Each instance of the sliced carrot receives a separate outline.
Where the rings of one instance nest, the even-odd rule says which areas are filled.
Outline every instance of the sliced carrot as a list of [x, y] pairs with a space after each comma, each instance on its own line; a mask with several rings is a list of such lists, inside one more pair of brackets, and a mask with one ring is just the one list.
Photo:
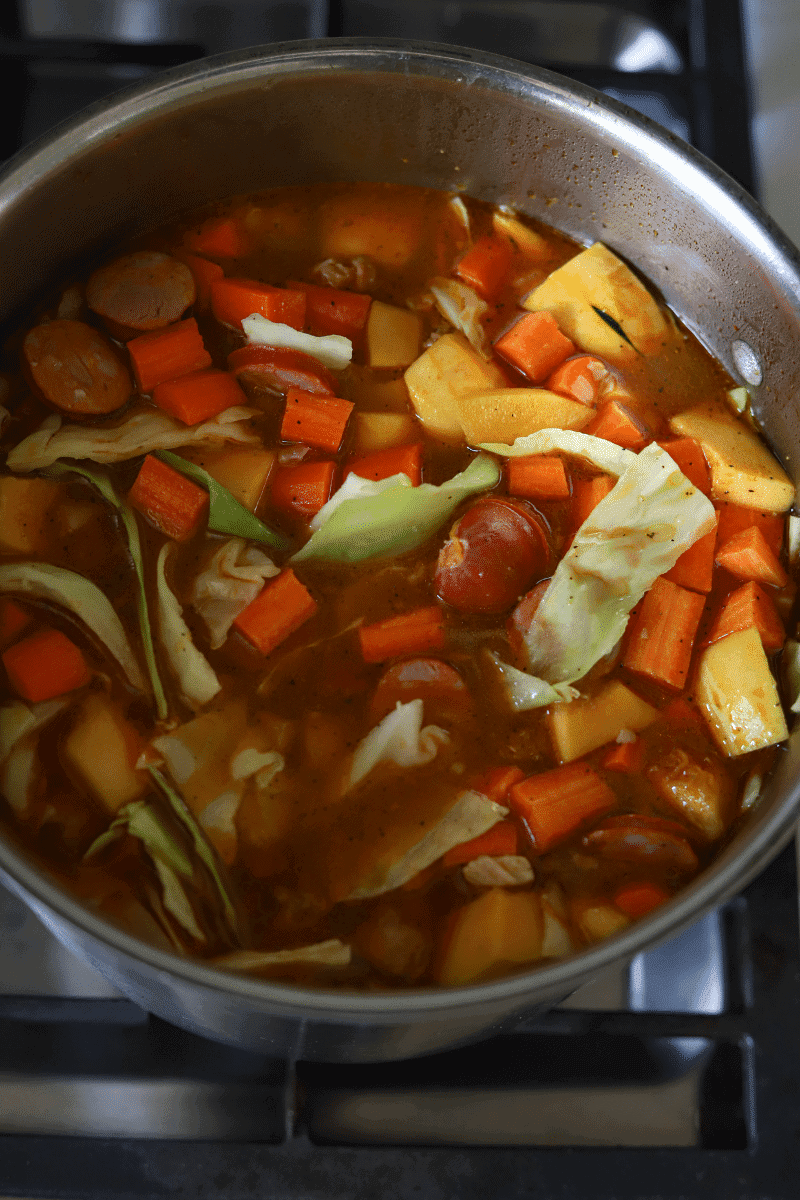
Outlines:
[[629, 917], [637, 918], [645, 915], [667, 901], [670, 897], [670, 893], [664, 888], [649, 882], [627, 884], [614, 894], [614, 905]]
[[508, 239], [490, 235], [486, 235], [479, 238], [462, 257], [453, 272], [464, 282], [475, 289], [484, 299], [489, 299], [500, 289], [511, 266], [513, 258], [513, 249]]
[[24, 699], [32, 703], [36, 703], [62, 695], [88, 683], [91, 677], [91, 672], [81, 650], [59, 630], [49, 628], [40, 630], [10, 647], [3, 653], [2, 658], [12, 689]]
[[720, 545], [716, 553], [717, 563], [738, 578], [760, 582], [782, 589], [788, 582], [788, 576], [779, 561], [760, 528], [754, 525], [733, 535]]
[[716, 641], [729, 634], [755, 626], [758, 630], [766, 653], [770, 654], [780, 649], [785, 641], [785, 629], [773, 599], [754, 581], [749, 581], [731, 593], [726, 599], [712, 626], [708, 641]]
[[459, 672], [443, 660], [427, 657], [414, 657], [391, 665], [383, 673], [374, 690], [369, 708], [370, 718], [375, 724], [396, 707], [396, 703], [405, 703], [418, 698], [423, 700], [426, 718], [436, 724], [457, 722], [471, 715], [473, 708], [471, 695]]
[[711, 496], [711, 483], [709, 469], [700, 443], [692, 438], [685, 437], [681, 438], [659, 439], [657, 444], [671, 456], [681, 471], [695, 487], [707, 496]]
[[211, 305], [214, 316], [222, 323], [237, 330], [241, 330], [243, 319], [256, 313], [271, 321], [288, 325], [297, 330], [303, 330], [306, 317], [306, 297], [304, 292], [274, 287], [261, 282], [242, 278], [223, 278], [215, 281], [211, 287]]
[[211, 299], [211, 285], [217, 280], [223, 278], [223, 269], [218, 263], [191, 253], [178, 253], [176, 256], [189, 267], [195, 282], [196, 290], [195, 306], [204, 309], [209, 307]]
[[400, 473], [407, 475], [413, 486], [419, 486], [422, 481], [423, 443], [413, 443], [395, 447], [389, 447], [350, 461], [346, 469], [346, 475], [353, 473], [362, 478], [378, 481]]
[[209, 506], [209, 494], [201, 487], [176, 470], [150, 453], [145, 459], [128, 496], [130, 504], [140, 512], [158, 529], [168, 537], [178, 542], [185, 542], [194, 535], [205, 521]]
[[287, 393], [286, 406], [279, 435], [283, 441], [298, 442], [335, 454], [339, 450], [350, 415], [355, 406], [352, 402], [335, 397], [331, 397], [291, 387]]
[[0, 600], [0, 645], [6, 645], [16, 637], [31, 621], [30, 614], [25, 611], [12, 599], [5, 597]]
[[288, 289], [305, 292], [307, 302], [306, 320], [309, 331], [318, 337], [336, 333], [357, 342], [363, 333], [372, 301], [371, 295], [290, 280], [286, 285]]
[[136, 381], [141, 392], [150, 393], [156, 385], [211, 366], [212, 362], [211, 356], [206, 349], [194, 318], [188, 318], [165, 328], [145, 333], [131, 340], [127, 345]]
[[524, 773], [521, 768], [514, 766], [501, 766], [490, 769], [473, 785], [473, 789], [494, 802], [502, 804], [506, 801], [511, 788], [524, 779]]
[[184, 245], [188, 250], [218, 258], [243, 258], [252, 250], [252, 239], [240, 219], [233, 217], [219, 217], [206, 220], [199, 229], [187, 231], [183, 238]]
[[195, 425], [216, 415], [228, 408], [247, 404], [247, 398], [233, 376], [228, 372], [213, 368], [186, 374], [176, 379], [163, 382], [155, 386], [152, 393], [153, 403], [187, 425]]
[[555, 456], [543, 455], [534, 455], [517, 458], [511, 458], [508, 463], [507, 475], [509, 492], [513, 495], [525, 498], [557, 500], [569, 498], [571, 493], [569, 480], [563, 460]]
[[602, 404], [596, 415], [585, 428], [585, 433], [602, 438], [622, 447], [637, 451], [642, 448], [651, 440], [652, 434], [646, 423], [627, 405], [616, 399], [611, 399]]
[[580, 355], [569, 359], [563, 363], [546, 379], [545, 386], [550, 390], [579, 402], [589, 407], [595, 407], [599, 398], [602, 384], [611, 376], [609, 370], [601, 360], [589, 355]]
[[560, 330], [553, 316], [548, 312], [532, 312], [526, 314], [495, 342], [494, 349], [500, 356], [527, 376], [534, 383], [542, 383], [560, 363], [575, 352], [575, 346]]
[[684, 697], [677, 697], [661, 710], [659, 719], [673, 727], [677, 731], [694, 731], [707, 729], [705, 721], [697, 709]]
[[497, 823], [483, 834], [453, 847], [444, 854], [441, 864], [446, 868], [466, 863], [485, 855], [494, 857], [517, 854], [518, 845], [518, 833], [516, 825], [512, 821], [505, 820]]
[[304, 624], [317, 611], [317, 603], [291, 569], [286, 569], [276, 578], [270, 581], [254, 600], [234, 620], [233, 625], [260, 653], [267, 655]]
[[576, 532], [590, 515], [598, 503], [608, 495], [616, 484], [616, 480], [607, 475], [600, 475], [585, 479], [572, 479], [572, 497], [570, 514], [568, 544], [572, 541]]
[[672, 569], [664, 574], [664, 578], [678, 585], [698, 592], [707, 593], [712, 589], [717, 533], [715, 528], [699, 539], [680, 556]]
[[273, 391], [284, 393], [291, 387], [319, 394], [334, 396], [336, 389], [335, 379], [329, 370], [313, 357], [300, 351], [256, 345], [242, 347], [230, 353], [227, 359], [229, 370], [246, 383]]
[[512, 810], [524, 823], [532, 836], [536, 850], [540, 853], [544, 853], [571, 835], [587, 821], [612, 809], [617, 804], [614, 792], [595, 770], [585, 762], [575, 762], [530, 777], [514, 785], [510, 790], [509, 803]]
[[776, 556], [780, 555], [783, 545], [785, 518], [779, 513], [773, 513], [756, 510], [730, 503], [724, 503], [718, 506], [719, 517], [718, 524], [718, 544], [721, 546], [735, 534], [754, 525], [759, 528]]
[[633, 625], [622, 662], [627, 669], [668, 687], [682, 688], [686, 680], [696, 633], [705, 604], [705, 596], [685, 589], [661, 577], [655, 582], [644, 598]]
[[644, 764], [645, 755], [644, 744], [638, 736], [633, 742], [616, 743], [607, 751], [602, 760], [603, 769], [626, 774], [636, 774], [640, 772]]
[[442, 610], [437, 605], [425, 607], [368, 625], [362, 625], [359, 630], [359, 638], [363, 657], [366, 662], [377, 663], [391, 658], [442, 650], [446, 640]]
[[336, 465], [333, 461], [327, 460], [279, 467], [271, 475], [270, 486], [271, 502], [275, 507], [297, 515], [309, 517], [314, 516], [322, 507], [330, 497]]

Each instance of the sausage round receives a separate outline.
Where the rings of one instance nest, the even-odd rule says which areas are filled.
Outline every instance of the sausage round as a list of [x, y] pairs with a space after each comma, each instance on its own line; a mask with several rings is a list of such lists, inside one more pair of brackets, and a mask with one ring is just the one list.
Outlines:
[[518, 502], [511, 502], [499, 497], [487, 497], [478, 501], [457, 521], [439, 555], [435, 575], [435, 586], [439, 598], [458, 611], [474, 613], [500, 613], [510, 608], [534, 581], [545, 574], [550, 556], [544, 527], [535, 512]]
[[26, 336], [22, 348], [24, 365], [29, 379], [38, 395], [51, 405], [64, 412], [82, 415], [104, 415], [114, 411], [126, 403], [133, 391], [131, 376], [107, 339], [91, 326], [77, 320], [61, 319], [32, 328]]
[[125, 339], [141, 332], [164, 327], [179, 319], [196, 299], [196, 284], [191, 271], [185, 263], [164, 253], [153, 251], [141, 251], [123, 257], [95, 271], [89, 278], [86, 289], [86, 299], [90, 308], [101, 316], [114, 336]]

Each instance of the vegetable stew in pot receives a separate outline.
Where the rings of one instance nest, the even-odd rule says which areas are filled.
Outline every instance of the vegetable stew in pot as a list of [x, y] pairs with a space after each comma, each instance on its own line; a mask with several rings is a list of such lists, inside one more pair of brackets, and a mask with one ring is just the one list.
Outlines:
[[784, 702], [800, 676], [793, 626], [794, 487], [750, 421], [747, 397], [620, 258], [599, 242], [585, 249], [513, 212], [426, 189], [351, 184], [288, 188], [230, 201], [121, 250], [42, 307], [6, 346], [0, 487], [0, 639], [5, 691], [0, 710], [0, 780], [5, 830], [76, 895], [148, 942], [234, 970], [314, 986], [369, 990], [475, 983], [578, 951], [644, 917], [700, 872], [753, 805], [787, 730]]

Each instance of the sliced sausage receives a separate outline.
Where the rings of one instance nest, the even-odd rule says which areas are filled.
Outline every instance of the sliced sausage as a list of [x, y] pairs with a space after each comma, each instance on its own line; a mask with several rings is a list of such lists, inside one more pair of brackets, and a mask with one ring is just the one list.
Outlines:
[[193, 274], [186, 264], [164, 253], [153, 251], [142, 251], [125, 256], [94, 272], [87, 283], [86, 298], [89, 307], [102, 317], [113, 336], [126, 340], [140, 332], [162, 328], [178, 320], [196, 299], [196, 286]]
[[296, 350], [258, 345], [246, 345], [228, 354], [228, 367], [243, 385], [256, 391], [263, 390], [284, 393], [291, 387], [322, 395], [336, 396], [336, 381], [330, 371], [312, 356]]
[[698, 869], [699, 861], [686, 836], [686, 829], [677, 822], [650, 816], [631, 814], [608, 818], [584, 836], [583, 843], [587, 850], [618, 861], [690, 874]]
[[70, 414], [99, 415], [111, 413], [126, 403], [133, 391], [133, 385], [128, 371], [107, 339], [91, 326], [76, 320], [62, 319], [34, 327], [23, 341], [23, 359], [27, 376], [37, 394], [50, 405]]
[[534, 511], [522, 502], [512, 502], [499, 497], [486, 497], [474, 504], [456, 523], [439, 555], [435, 576], [436, 593], [445, 603], [462, 612], [477, 613], [500, 613], [509, 609], [534, 582], [545, 574], [551, 558], [543, 524]]
[[370, 707], [370, 717], [375, 722], [379, 721], [400, 702], [405, 703], [418, 698], [423, 700], [426, 723], [457, 722], [471, 716], [473, 709], [472, 701], [468, 688], [458, 671], [448, 664], [437, 658], [411, 658], [395, 664], [384, 671], [374, 691]]

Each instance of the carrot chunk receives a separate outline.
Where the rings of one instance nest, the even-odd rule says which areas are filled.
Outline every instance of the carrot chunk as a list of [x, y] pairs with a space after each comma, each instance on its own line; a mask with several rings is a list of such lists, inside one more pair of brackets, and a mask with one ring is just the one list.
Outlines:
[[752, 526], [758, 526], [775, 555], [779, 556], [783, 547], [784, 525], [785, 518], [781, 514], [761, 511], [730, 503], [724, 503], [718, 506], [719, 517], [718, 522], [718, 545], [722, 546], [735, 534]]
[[605, 754], [602, 761], [603, 769], [625, 774], [636, 774], [640, 772], [644, 764], [645, 756], [644, 743], [637, 737], [634, 741], [614, 744]]
[[297, 515], [309, 517], [313, 516], [320, 510], [330, 497], [336, 465], [333, 461], [325, 460], [280, 467], [273, 473], [270, 483], [271, 502], [275, 507]]
[[234, 217], [209, 218], [198, 230], [189, 230], [184, 236], [184, 245], [188, 250], [218, 258], [244, 258], [252, 248], [252, 240], [241, 220]]
[[568, 837], [587, 821], [608, 811], [616, 805], [616, 798], [613, 791], [594, 769], [585, 762], [576, 762], [531, 776], [512, 787], [509, 796], [509, 803], [512, 810], [524, 823], [532, 836], [536, 850], [543, 854]]
[[513, 249], [508, 239], [490, 235], [486, 235], [479, 238], [463, 256], [455, 268], [454, 273], [464, 282], [475, 289], [484, 299], [489, 299], [500, 289], [510, 268], [513, 257]]
[[288, 289], [303, 292], [306, 296], [306, 320], [309, 331], [316, 336], [338, 334], [357, 341], [363, 334], [372, 300], [369, 295], [291, 280], [286, 285]]
[[236, 628], [260, 653], [267, 655], [304, 624], [317, 611], [317, 603], [291, 569], [286, 569], [278, 576], [269, 582], [256, 598], [239, 615], [233, 623]]
[[709, 642], [715, 641], [729, 634], [754, 626], [758, 629], [765, 652], [769, 654], [781, 649], [785, 639], [785, 630], [774, 600], [754, 581], [750, 581], [738, 588], [727, 597], [711, 628]]
[[345, 476], [353, 473], [362, 478], [378, 481], [400, 473], [407, 475], [413, 486], [419, 486], [422, 480], [422, 467], [423, 447], [422, 443], [414, 443], [380, 450], [351, 461], [347, 466]]
[[497, 823], [483, 834], [453, 847], [444, 854], [441, 865], [447, 868], [469, 862], [484, 855], [493, 856], [515, 855], [517, 853], [518, 839], [517, 828], [513, 822], [506, 820]]
[[574, 479], [572, 485], [572, 495], [568, 537], [565, 550], [571, 542], [578, 530], [599, 502], [609, 494], [617, 481], [608, 475], [599, 475], [586, 479]]
[[391, 658], [443, 649], [445, 642], [445, 633], [442, 610], [436, 605], [422, 608], [369, 625], [359, 627], [359, 637], [364, 661], [376, 663]]
[[233, 376], [222, 370], [213, 368], [190, 373], [156, 385], [151, 397], [157, 406], [187, 425], [194, 425], [215, 416], [229, 407], [247, 404], [246, 397]]
[[560, 363], [575, 352], [575, 346], [560, 330], [553, 316], [547, 311], [527, 313], [494, 343], [494, 348], [499, 355], [536, 383], [542, 383]]
[[6, 645], [11, 641], [29, 624], [31, 619], [30, 615], [10, 598], [4, 597], [0, 602], [0, 645]]
[[239, 278], [223, 278], [215, 281], [211, 286], [211, 303], [213, 314], [220, 322], [237, 330], [241, 330], [243, 319], [255, 313], [271, 321], [285, 324], [302, 331], [306, 317], [306, 298], [304, 292], [275, 287], [254, 280]]
[[211, 366], [212, 360], [206, 349], [194, 318], [189, 318], [162, 329], [145, 333], [131, 340], [127, 345], [136, 381], [141, 392], [150, 393], [156, 385]]
[[717, 533], [716, 528], [699, 539], [680, 556], [671, 570], [664, 574], [664, 578], [680, 586], [699, 592], [708, 593], [712, 589]]
[[570, 482], [562, 459], [542, 454], [509, 459], [507, 474], [509, 491], [513, 495], [525, 498], [558, 500], [570, 498]]
[[209, 495], [205, 490], [173, 468], [151, 454], [145, 458], [137, 477], [128, 495], [129, 502], [166, 536], [178, 542], [186, 541], [194, 535], [206, 519], [209, 506]]
[[788, 577], [773, 550], [768, 543], [761, 529], [757, 526], [753, 525], [736, 533], [720, 546], [716, 554], [716, 562], [738, 578], [768, 584], [778, 588], [784, 587], [788, 582]]
[[566, 397], [577, 401], [589, 407], [596, 407], [602, 384], [610, 375], [608, 368], [598, 359], [589, 355], [581, 355], [569, 359], [563, 363], [546, 379], [545, 385], [548, 389]]
[[630, 407], [615, 399], [610, 399], [602, 405], [593, 419], [585, 428], [586, 433], [609, 441], [624, 448], [638, 451], [649, 441], [652, 435], [647, 425]]
[[281, 427], [280, 436], [283, 441], [303, 443], [312, 447], [335, 454], [339, 450], [350, 415], [354, 408], [354, 404], [346, 400], [306, 391], [296, 388], [290, 388], [287, 393], [286, 405]]
[[18, 642], [4, 652], [2, 658], [11, 686], [18, 695], [33, 704], [68, 693], [88, 683], [92, 675], [81, 650], [59, 630], [49, 628], [41, 630]]
[[670, 897], [670, 893], [664, 888], [649, 882], [642, 882], [629, 884], [619, 889], [614, 896], [614, 904], [629, 917], [637, 918], [645, 915], [667, 901]]
[[524, 779], [524, 773], [521, 768], [513, 766], [498, 766], [487, 771], [474, 785], [474, 789], [493, 801], [501, 804], [505, 802], [511, 787]]
[[685, 683], [698, 626], [705, 604], [705, 596], [680, 587], [660, 576], [645, 596], [633, 622], [623, 662], [626, 668], [665, 686], [680, 689]]
[[217, 280], [223, 278], [223, 269], [218, 263], [191, 253], [179, 253], [175, 255], [189, 267], [195, 282], [196, 292], [195, 306], [207, 310], [211, 301], [211, 285]]
[[671, 456], [681, 471], [697, 489], [701, 491], [707, 496], [711, 496], [711, 485], [710, 474], [701, 445], [693, 438], [685, 437], [681, 438], [659, 439], [658, 444], [663, 449]]

